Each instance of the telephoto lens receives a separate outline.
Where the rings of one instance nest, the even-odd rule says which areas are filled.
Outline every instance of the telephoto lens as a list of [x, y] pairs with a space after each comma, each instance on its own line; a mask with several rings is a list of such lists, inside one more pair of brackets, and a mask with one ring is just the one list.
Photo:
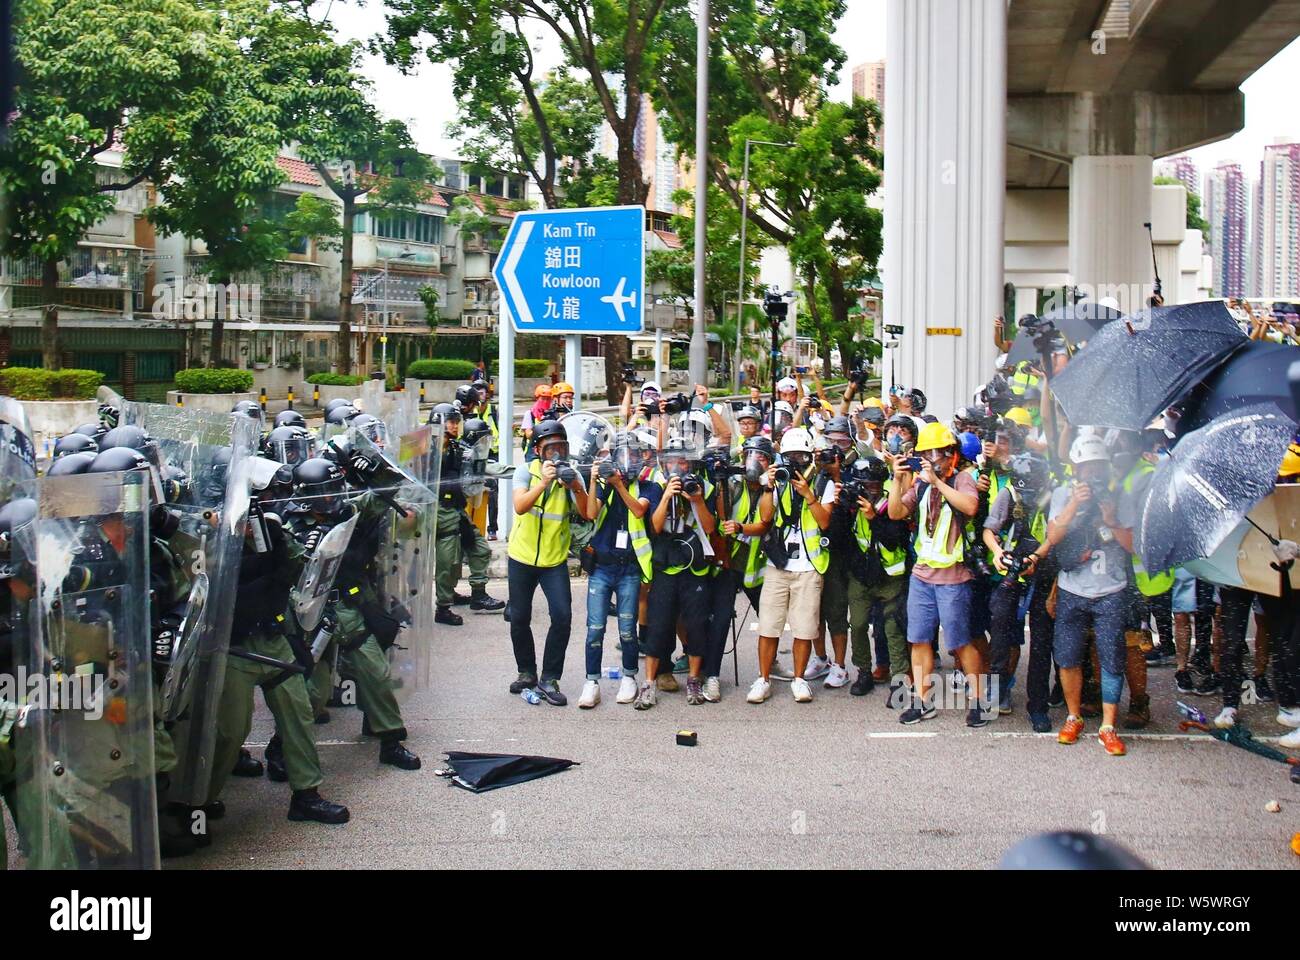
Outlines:
[[776, 482], [781, 483], [788, 483], [791, 479], [791, 472], [786, 466], [778, 466], [775, 471], [774, 477]]
[[695, 496], [703, 491], [703, 485], [701, 480], [697, 475], [691, 474], [687, 474], [682, 480], [682, 486], [683, 492], [689, 496]]
[[562, 484], [570, 484], [574, 482], [578, 479], [578, 472], [568, 461], [556, 461], [557, 473], [557, 477]]
[[613, 476], [616, 471], [615, 466], [611, 460], [602, 460], [597, 463], [598, 476], [603, 480], [607, 481]]

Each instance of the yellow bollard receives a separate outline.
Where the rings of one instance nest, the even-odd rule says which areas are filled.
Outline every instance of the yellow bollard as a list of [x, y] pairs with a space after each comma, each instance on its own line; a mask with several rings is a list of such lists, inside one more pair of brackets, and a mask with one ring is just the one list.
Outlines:
[[288, 401], [288, 409], [293, 411], [294, 397], [294, 391], [291, 385], [288, 389], [288, 393], [287, 397]]
[[265, 413], [267, 409], [267, 396], [265, 386], [259, 389], [259, 402], [263, 413]]

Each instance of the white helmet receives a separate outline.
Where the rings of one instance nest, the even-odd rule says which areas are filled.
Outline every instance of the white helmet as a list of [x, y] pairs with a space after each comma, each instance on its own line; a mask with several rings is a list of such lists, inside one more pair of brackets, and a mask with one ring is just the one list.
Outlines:
[[1109, 462], [1110, 454], [1103, 439], [1094, 435], [1084, 435], [1075, 439], [1070, 450], [1070, 459], [1076, 465], [1097, 461]]
[[788, 401], [778, 401], [775, 405], [775, 410], [779, 413], [785, 413], [791, 416], [793, 416], [794, 411], [792, 406]]
[[802, 452], [812, 454], [813, 450], [812, 438], [808, 430], [802, 427], [788, 429], [782, 436], [780, 445], [782, 453]]
[[778, 381], [776, 388], [778, 392], [794, 391], [798, 389], [798, 384], [793, 378], [785, 377]]

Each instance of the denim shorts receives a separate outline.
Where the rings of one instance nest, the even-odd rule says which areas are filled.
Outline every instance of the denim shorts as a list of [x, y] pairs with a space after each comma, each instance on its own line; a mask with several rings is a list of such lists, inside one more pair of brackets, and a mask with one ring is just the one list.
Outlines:
[[1127, 656], [1124, 633], [1128, 610], [1127, 592], [1123, 590], [1094, 599], [1086, 598], [1059, 588], [1053, 643], [1053, 658], [1059, 668], [1066, 669], [1082, 666], [1089, 628], [1094, 632], [1098, 658], [1103, 671], [1124, 676]]
[[1196, 577], [1179, 567], [1175, 572], [1175, 578], [1172, 590], [1171, 604], [1173, 613], [1196, 613]]
[[969, 581], [957, 584], [931, 584], [912, 575], [907, 602], [908, 642], [915, 645], [930, 644], [936, 630], [942, 625], [945, 650], [951, 653], [970, 643], [971, 632], [972, 583]]

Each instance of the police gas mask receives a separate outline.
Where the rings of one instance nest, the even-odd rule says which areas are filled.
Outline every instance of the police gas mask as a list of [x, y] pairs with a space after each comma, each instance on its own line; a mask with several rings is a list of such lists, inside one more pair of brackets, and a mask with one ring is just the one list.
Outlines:
[[805, 476], [812, 463], [813, 454], [800, 451], [795, 451], [783, 455], [786, 463], [791, 470]]
[[744, 474], [746, 482], [753, 485], [762, 483], [771, 464], [771, 460], [761, 452], [755, 451], [748, 451], [744, 460]]

